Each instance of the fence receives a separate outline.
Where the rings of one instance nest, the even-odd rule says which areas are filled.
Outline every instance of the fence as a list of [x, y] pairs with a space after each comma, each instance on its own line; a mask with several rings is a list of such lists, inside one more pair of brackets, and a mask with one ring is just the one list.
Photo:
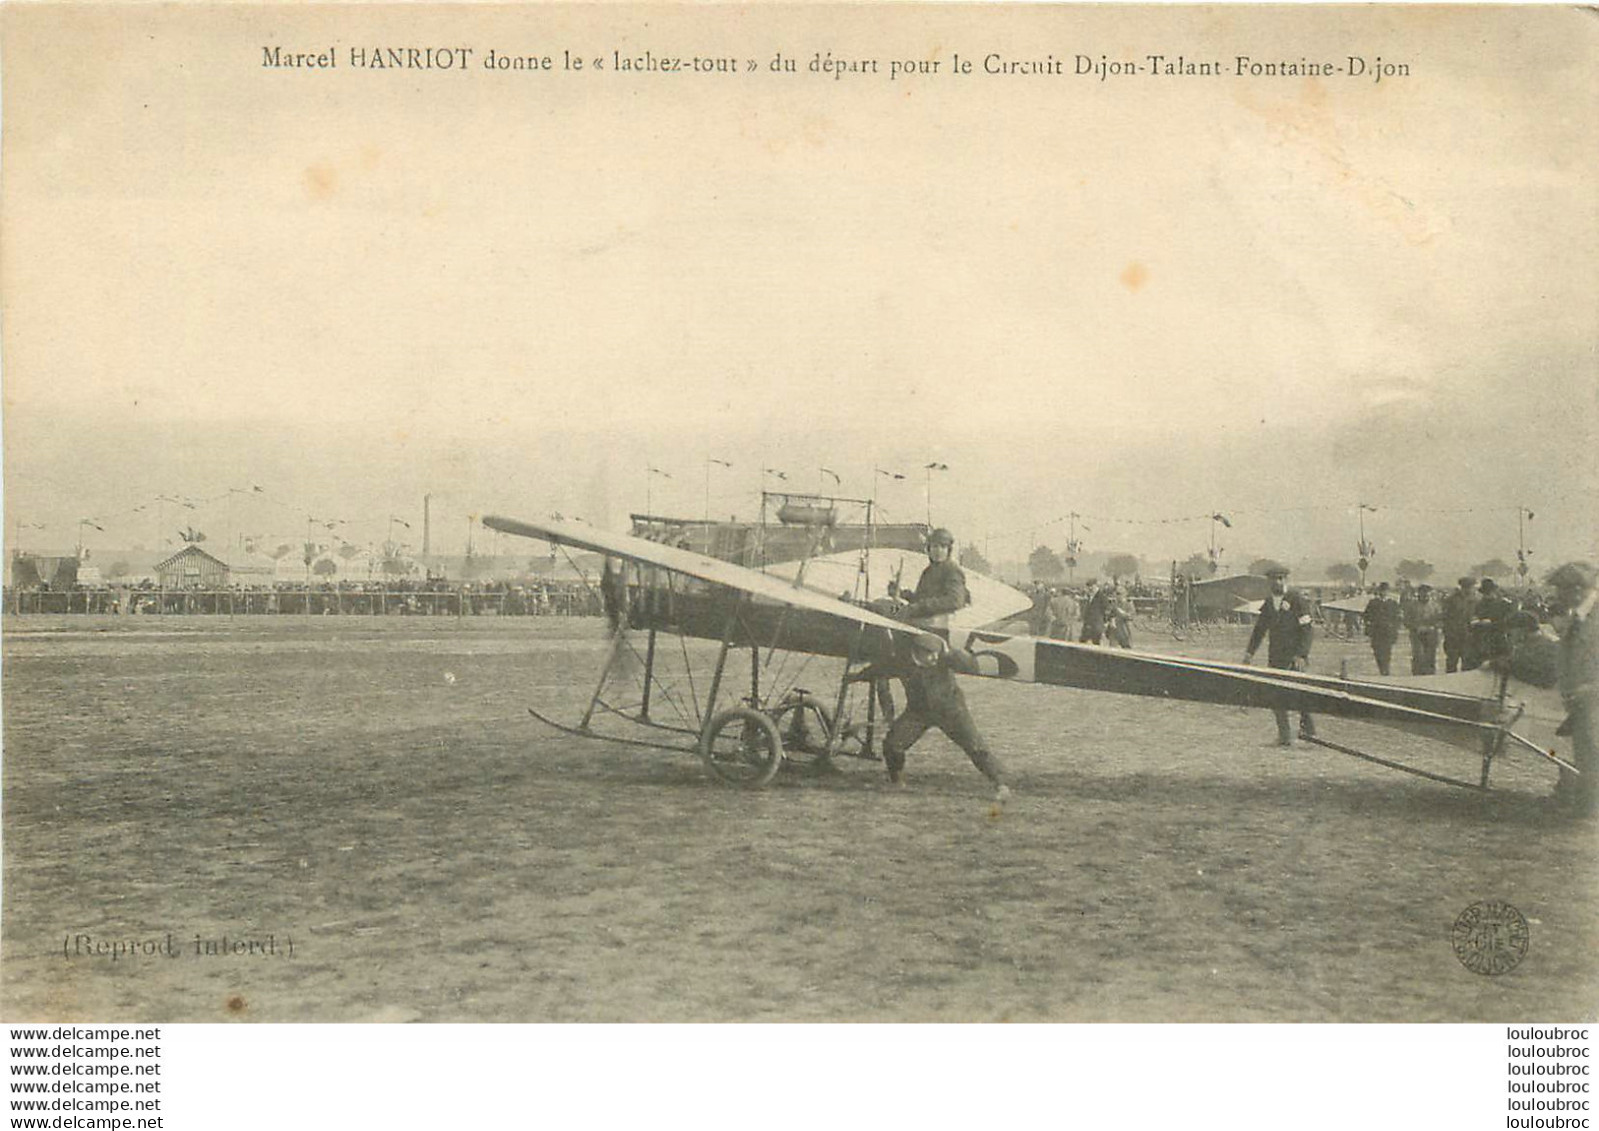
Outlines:
[[600, 596], [587, 590], [544, 592], [516, 590], [389, 590], [292, 588], [265, 590], [148, 590], [142, 589], [6, 590], [4, 608], [14, 614], [233, 615], [315, 615], [526, 616], [530, 615], [597, 616], [603, 612]]

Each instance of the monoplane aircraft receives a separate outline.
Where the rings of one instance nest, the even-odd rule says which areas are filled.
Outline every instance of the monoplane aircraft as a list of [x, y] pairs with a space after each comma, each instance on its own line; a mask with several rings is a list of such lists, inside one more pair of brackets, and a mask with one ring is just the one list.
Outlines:
[[[785, 761], [828, 768], [837, 757], [873, 758], [880, 696], [873, 694], [874, 675], [941, 662], [964, 674], [1019, 682], [1244, 707], [1302, 711], [1391, 726], [1472, 750], [1482, 759], [1476, 781], [1443, 775], [1316, 738], [1318, 745], [1412, 774], [1471, 789], [1486, 789], [1492, 761], [1514, 748], [1571, 771], [1569, 762], [1511, 730], [1522, 712], [1501, 683], [1493, 697], [1122, 650], [996, 632], [958, 623], [936, 633], [842, 597], [838, 576], [829, 576], [824, 593], [807, 587], [797, 566], [778, 577], [693, 552], [559, 518], [530, 522], [489, 515], [482, 522], [491, 529], [606, 555], [601, 587], [616, 630], [596, 687], [578, 723], [565, 725], [531, 708], [536, 718], [569, 734], [672, 750], [697, 749], [717, 778], [754, 787], [771, 781]], [[826, 698], [798, 686], [818, 656], [844, 660]], [[729, 693], [731, 659], [748, 655], [748, 683]], [[714, 658], [698, 646], [703, 674], [696, 680], [690, 641], [715, 641]], [[620, 718], [651, 737], [607, 732], [603, 723]], [[632, 633], [646, 633], [642, 656]]]

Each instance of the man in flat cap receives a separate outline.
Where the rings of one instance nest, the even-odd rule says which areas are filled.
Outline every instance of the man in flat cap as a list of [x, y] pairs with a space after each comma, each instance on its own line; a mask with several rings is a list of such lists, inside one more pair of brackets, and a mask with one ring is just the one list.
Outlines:
[[1555, 793], [1558, 801], [1579, 816], [1592, 818], [1599, 807], [1599, 755], [1596, 751], [1595, 725], [1599, 717], [1599, 626], [1594, 619], [1596, 569], [1588, 562], [1571, 562], [1553, 571], [1546, 581], [1556, 589], [1556, 603], [1568, 616], [1560, 644], [1559, 687], [1568, 716], [1560, 729], [1573, 739], [1572, 761], [1580, 773], [1574, 775], [1563, 772]]
[[1411, 644], [1411, 673], [1415, 675], [1431, 675], [1436, 673], [1442, 610], [1430, 584], [1421, 584], [1415, 591], [1412, 601], [1405, 608], [1405, 621]]
[[[1290, 590], [1287, 585], [1288, 567], [1272, 561], [1263, 570], [1271, 585], [1271, 591], [1265, 599], [1244, 655], [1243, 664], [1250, 664], [1262, 640], [1269, 637], [1268, 664], [1271, 668], [1299, 671], [1306, 670], [1313, 637], [1313, 622], [1308, 602], [1298, 590]], [[1274, 709], [1278, 730], [1278, 745], [1293, 746], [1293, 738], [1287, 710]], [[1300, 712], [1300, 733], [1302, 737], [1314, 737], [1314, 724], [1311, 714]]]

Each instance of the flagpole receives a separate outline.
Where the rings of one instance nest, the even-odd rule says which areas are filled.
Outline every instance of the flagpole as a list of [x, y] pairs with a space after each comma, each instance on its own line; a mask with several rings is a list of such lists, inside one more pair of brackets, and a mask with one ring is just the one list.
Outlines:
[[1369, 510], [1375, 512], [1377, 508], [1362, 502], [1357, 504], [1357, 511], [1359, 526], [1359, 541], [1357, 547], [1359, 558], [1358, 562], [1361, 588], [1364, 593], [1366, 586], [1366, 573], [1370, 563], [1370, 558], [1375, 557], [1375, 547], [1366, 540], [1364, 533], [1364, 513]]
[[1524, 506], [1518, 506], [1518, 562], [1517, 571], [1525, 586], [1525, 580], [1530, 570], [1527, 559], [1533, 553], [1525, 547], [1525, 521], [1535, 518], [1534, 512]]

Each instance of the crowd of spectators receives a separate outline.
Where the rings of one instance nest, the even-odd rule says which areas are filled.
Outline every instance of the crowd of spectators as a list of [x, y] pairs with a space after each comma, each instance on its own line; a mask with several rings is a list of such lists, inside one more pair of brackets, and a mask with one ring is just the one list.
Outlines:
[[603, 611], [599, 591], [582, 580], [456, 582], [440, 578], [312, 583], [278, 582], [270, 584], [209, 587], [164, 588], [149, 579], [127, 586], [75, 584], [68, 588], [5, 589], [4, 608], [13, 613], [183, 614], [187, 613], [413, 615], [599, 616]]

